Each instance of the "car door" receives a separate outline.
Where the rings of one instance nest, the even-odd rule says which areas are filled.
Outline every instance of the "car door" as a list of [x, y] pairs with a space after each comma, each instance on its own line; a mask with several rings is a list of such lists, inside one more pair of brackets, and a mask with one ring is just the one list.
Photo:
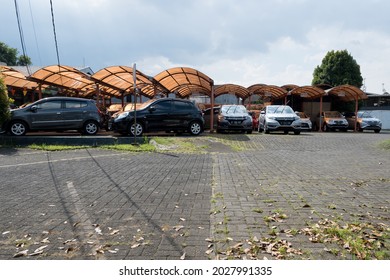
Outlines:
[[59, 129], [63, 127], [61, 116], [61, 112], [62, 102], [61, 100], [48, 100], [37, 104], [31, 107], [30, 120], [32, 130], [33, 129], [40, 130]]
[[153, 104], [148, 108], [147, 109], [146, 115], [145, 117], [147, 125], [147, 130], [151, 130], [158, 131], [165, 130], [169, 128], [169, 113], [170, 113], [172, 109], [171, 104], [171, 100], [162, 100]]
[[173, 106], [169, 116], [169, 126], [174, 129], [184, 129], [188, 128], [189, 124], [189, 123], [192, 119], [193, 106], [187, 102], [178, 100], [174, 100], [172, 103]]
[[64, 107], [61, 114], [64, 127], [70, 129], [81, 128], [86, 115], [88, 114], [88, 105], [87, 101], [77, 100], [65, 100], [64, 103]]

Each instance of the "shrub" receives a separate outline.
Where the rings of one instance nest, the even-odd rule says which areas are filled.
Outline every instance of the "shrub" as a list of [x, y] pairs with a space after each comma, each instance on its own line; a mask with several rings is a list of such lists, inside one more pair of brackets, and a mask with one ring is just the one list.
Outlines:
[[10, 118], [9, 104], [9, 100], [6, 87], [3, 80], [1, 76], [0, 77], [0, 129], [4, 122]]

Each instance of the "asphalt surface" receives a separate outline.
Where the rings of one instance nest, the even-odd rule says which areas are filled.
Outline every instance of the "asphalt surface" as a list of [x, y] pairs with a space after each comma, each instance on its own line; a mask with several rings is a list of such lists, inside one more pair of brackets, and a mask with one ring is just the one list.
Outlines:
[[390, 132], [334, 133], [271, 134], [205, 134], [199, 137], [187, 137], [205, 149], [200, 153], [176, 153], [174, 149], [150, 153], [135, 153], [104, 150], [97, 148], [52, 152], [32, 150], [27, 148], [0, 148], [0, 259], [142, 259], [146, 260], [191, 259], [341, 259], [376, 258], [372, 255], [362, 256], [352, 251], [353, 246], [341, 238], [324, 241], [319, 229], [339, 226], [346, 228], [352, 225], [363, 230], [361, 235], [370, 235], [366, 244], [375, 244], [385, 259], [389, 259], [390, 151], [379, 148], [377, 143], [390, 139]]

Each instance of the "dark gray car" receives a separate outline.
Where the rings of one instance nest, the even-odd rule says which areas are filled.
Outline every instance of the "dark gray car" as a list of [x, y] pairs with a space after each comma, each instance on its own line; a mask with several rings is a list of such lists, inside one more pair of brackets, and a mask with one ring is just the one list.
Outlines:
[[77, 130], [87, 135], [93, 135], [97, 133], [101, 125], [101, 114], [94, 100], [80, 98], [64, 97], [51, 97], [42, 99], [19, 109], [11, 110], [11, 119], [6, 125], [6, 130], [15, 136], [20, 136], [29, 131], [54, 131]]

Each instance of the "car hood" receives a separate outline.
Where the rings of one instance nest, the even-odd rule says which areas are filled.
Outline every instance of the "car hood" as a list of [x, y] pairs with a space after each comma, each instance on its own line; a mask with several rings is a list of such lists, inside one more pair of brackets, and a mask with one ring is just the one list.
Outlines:
[[376, 121], [377, 122], [381, 120], [378, 119], [373, 117], [370, 117], [366, 118], [360, 118], [359, 120], [366, 122], [369, 121]]
[[265, 115], [268, 117], [283, 118], [294, 118], [294, 119], [298, 117], [296, 114], [292, 113], [290, 114], [289, 112], [288, 114], [284, 113], [280, 114], [279, 113], [277, 114], [269, 114]]
[[223, 113], [221, 114], [225, 117], [243, 118], [247, 117], [250, 118], [250, 115], [242, 113], [236, 112], [237, 113], [230, 112], [229, 113], [225, 114], [227, 113]]

